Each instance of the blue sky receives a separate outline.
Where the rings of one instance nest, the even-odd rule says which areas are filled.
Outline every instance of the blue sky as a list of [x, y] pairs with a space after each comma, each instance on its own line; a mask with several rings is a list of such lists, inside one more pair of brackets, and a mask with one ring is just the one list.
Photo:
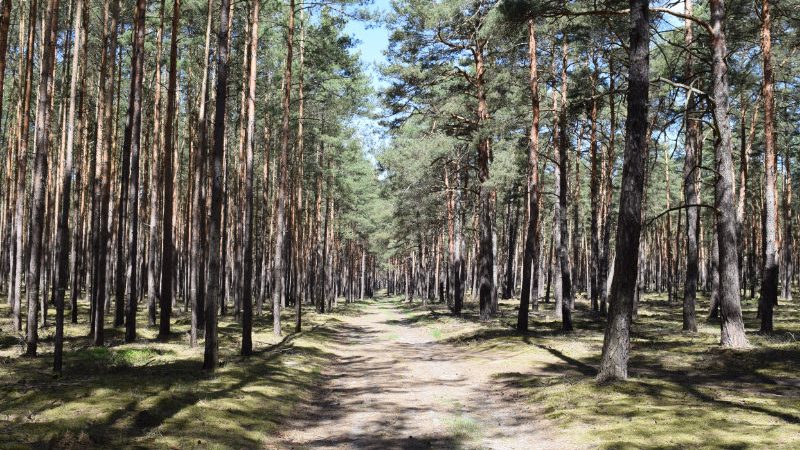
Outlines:
[[[372, 76], [373, 80], [373, 84], [377, 89], [381, 86], [377, 66], [386, 59], [382, 52], [388, 47], [389, 31], [382, 23], [369, 22], [369, 23], [350, 20], [345, 28], [345, 32], [354, 37], [357, 41], [357, 50], [363, 63]], [[372, 13], [382, 14], [388, 12], [391, 8], [391, 0], [374, 0], [372, 4], [367, 7]]]
[[[362, 22], [350, 20], [344, 31], [356, 39], [356, 49], [365, 68], [372, 78], [372, 84], [376, 92], [386, 85], [380, 81], [379, 65], [385, 61], [384, 50], [388, 48], [389, 31], [381, 22]], [[356, 117], [352, 124], [356, 128], [365, 151], [366, 156], [375, 164], [374, 153], [388, 144], [385, 131], [376, 120], [364, 117]], [[367, 7], [371, 12], [381, 15], [391, 10], [391, 0], [375, 0]]]

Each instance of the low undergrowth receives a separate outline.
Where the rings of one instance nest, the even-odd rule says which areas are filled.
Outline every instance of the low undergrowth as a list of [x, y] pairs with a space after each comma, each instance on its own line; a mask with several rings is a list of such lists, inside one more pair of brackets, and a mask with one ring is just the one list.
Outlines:
[[[603, 337], [603, 320], [590, 311], [586, 299], [578, 299], [575, 314], [576, 332], [562, 333], [551, 304], [541, 304], [539, 311], [531, 312], [530, 332], [516, 332], [517, 305], [515, 300], [501, 301], [499, 314], [486, 322], [478, 321], [475, 303], [468, 303], [461, 317], [452, 316], [444, 305], [433, 303], [424, 305], [396, 300], [404, 312], [404, 321], [412, 326], [425, 327], [439, 344], [460, 348], [465, 358], [486, 352], [506, 352], [504, 371], [495, 377], [496, 387], [510, 402], [526, 401], [533, 405], [553, 427], [574, 441], [591, 447], [612, 448], [799, 448], [800, 441], [800, 341], [800, 306], [790, 302], [781, 304], [776, 311], [775, 333], [759, 336], [755, 300], [746, 299], [743, 304], [749, 338], [754, 348], [747, 350], [727, 350], [718, 346], [719, 324], [700, 319], [698, 334], [681, 333], [681, 307], [679, 303], [669, 304], [663, 295], [644, 295], [635, 321], [628, 381], [599, 386], [594, 380], [599, 363]], [[701, 298], [697, 313], [703, 315], [708, 307], [707, 299]]]
[[[309, 398], [322, 368], [331, 357], [326, 348], [337, 322], [337, 314], [321, 316], [309, 310], [304, 315], [306, 331], [277, 338], [271, 332], [271, 318], [256, 317], [254, 329], [255, 355], [246, 359], [239, 356], [240, 326], [232, 316], [222, 316], [219, 324], [221, 366], [212, 378], [202, 373], [203, 340], [196, 349], [188, 346], [188, 321], [184, 314], [175, 319], [172, 339], [165, 343], [155, 341], [157, 329], [140, 325], [138, 342], [123, 344], [124, 330], [107, 327], [108, 346], [92, 347], [87, 336], [88, 329], [86, 305], [82, 304], [79, 323], [65, 325], [64, 375], [56, 379], [51, 375], [53, 326], [41, 330], [40, 356], [36, 358], [21, 357], [21, 337], [11, 327], [4, 299], [0, 311], [0, 430], [0, 447], [5, 448], [220, 448], [260, 448], [274, 440], [278, 424], [288, 418], [302, 399]], [[284, 321], [293, 325], [293, 316], [287, 311]], [[146, 324], [146, 318], [140, 315], [139, 324]]]

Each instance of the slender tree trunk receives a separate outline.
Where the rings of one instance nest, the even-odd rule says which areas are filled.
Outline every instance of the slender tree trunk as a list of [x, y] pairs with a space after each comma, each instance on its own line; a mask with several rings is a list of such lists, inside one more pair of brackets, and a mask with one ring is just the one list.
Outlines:
[[712, 80], [714, 105], [713, 110], [714, 120], [719, 131], [719, 136], [716, 143], [716, 168], [719, 174], [716, 185], [717, 226], [718, 233], [720, 258], [719, 264], [720, 292], [721, 343], [725, 347], [741, 348], [749, 346], [745, 333], [739, 295], [738, 250], [736, 243], [736, 214], [734, 202], [734, 180], [731, 144], [731, 133], [729, 121], [727, 65], [725, 61], [727, 54], [727, 46], [724, 28], [725, 19], [724, 0], [711, 0], [710, 5], [711, 18]]
[[572, 323], [571, 312], [573, 293], [568, 247], [569, 236], [567, 223], [568, 219], [568, 167], [569, 161], [568, 148], [569, 144], [566, 131], [567, 123], [567, 84], [568, 46], [565, 35], [562, 45], [562, 78], [558, 133], [559, 161], [558, 165], [559, 173], [558, 181], [559, 185], [558, 196], [559, 209], [558, 232], [560, 236], [559, 246], [556, 250], [558, 254], [558, 263], [561, 273], [561, 293], [562, 297], [561, 308], [562, 331], [572, 331], [573, 327]]
[[605, 158], [604, 177], [603, 219], [602, 234], [602, 252], [598, 277], [598, 284], [600, 291], [600, 316], [607, 317], [608, 292], [608, 280], [611, 255], [610, 244], [611, 238], [612, 216], [611, 212], [613, 188], [613, 174], [616, 157], [615, 151], [616, 137], [616, 105], [614, 92], [616, 88], [613, 57], [609, 61], [609, 90], [611, 94], [609, 100], [610, 135]]
[[[446, 266], [447, 273], [446, 280], [447, 285], [446, 290], [446, 302], [448, 307], [453, 312], [454, 301], [453, 297], [455, 290], [454, 286], [455, 280], [454, 272], [455, 266], [454, 256], [455, 252], [455, 185], [451, 179], [455, 180], [455, 177], [451, 177], [450, 168], [450, 164], [443, 165], [443, 181], [445, 185], [447, 204], [447, 220], [448, 258]], [[389, 290], [393, 290], [391, 283]]]
[[118, 327], [123, 325], [125, 321], [125, 315], [126, 271], [127, 259], [125, 251], [126, 233], [129, 196], [130, 166], [131, 160], [130, 155], [133, 123], [132, 116], [135, 109], [136, 95], [135, 90], [136, 84], [136, 59], [137, 51], [136, 38], [138, 27], [138, 0], [137, 0], [133, 49], [131, 59], [131, 85], [128, 98], [128, 112], [124, 134], [120, 170], [119, 197], [117, 205], [116, 247], [114, 280], [115, 284], [115, 309], [114, 326]]
[[320, 141], [317, 159], [315, 213], [315, 265], [314, 288], [315, 302], [316, 308], [319, 313], [323, 313], [325, 309], [325, 270], [323, 244], [324, 238], [323, 231], [324, 233], [322, 214], [323, 182], [324, 152], [324, 143]]
[[[17, 153], [18, 158], [17, 169], [16, 201], [14, 219], [15, 251], [15, 267], [12, 312], [15, 330], [21, 330], [21, 310], [22, 298], [23, 268], [25, 261], [26, 247], [24, 237], [24, 228], [27, 172], [30, 112], [30, 102], [32, 85], [34, 46], [36, 23], [37, 0], [28, 0], [30, 4], [28, 18], [28, 29], [25, 58], [25, 78], [21, 101], [20, 138]], [[20, 26], [24, 25], [21, 20]]]
[[539, 214], [539, 179], [538, 174], [539, 130], [540, 112], [536, 39], [536, 25], [534, 19], [528, 19], [529, 80], [529, 87], [531, 99], [532, 120], [529, 137], [527, 173], [528, 177], [527, 184], [528, 215], [523, 262], [521, 298], [517, 326], [518, 331], [527, 331], [529, 320], [528, 315], [531, 296], [538, 296], [535, 288], [538, 272], [538, 262], [541, 249], [541, 230]]
[[649, 0], [630, 0], [630, 52], [628, 96], [628, 112], [626, 120], [625, 154], [617, 231], [617, 250], [611, 292], [609, 317], [605, 332], [601, 363], [597, 380], [601, 382], [628, 378], [627, 366], [630, 348], [630, 336], [634, 297], [637, 284], [639, 243], [640, 239], [642, 200], [644, 185], [645, 164], [648, 146], [649, 72]]
[[286, 226], [286, 208], [288, 189], [288, 158], [290, 131], [291, 84], [292, 76], [293, 50], [295, 8], [295, 0], [290, 0], [289, 5], [286, 44], [287, 44], [283, 83], [284, 87], [282, 107], [283, 111], [281, 137], [281, 143], [278, 169], [279, 173], [278, 182], [276, 221], [277, 224], [273, 268], [273, 333], [279, 336], [281, 332], [280, 314], [285, 294], [285, 272], [283, 256], [287, 231]]
[[165, 143], [163, 155], [164, 160], [163, 167], [162, 237], [161, 272], [159, 304], [160, 312], [159, 337], [163, 340], [167, 339], [170, 333], [170, 321], [173, 299], [173, 284], [175, 276], [175, 245], [173, 233], [173, 193], [174, 187], [173, 158], [176, 138], [173, 125], [175, 121], [176, 109], [177, 73], [177, 41], [179, 33], [180, 13], [181, 4], [179, 0], [174, 0], [173, 4], [170, 43], [170, 55], [167, 97], [167, 106], [164, 130], [164, 139]]
[[209, 145], [208, 132], [208, 120], [206, 116], [206, 110], [210, 94], [209, 80], [210, 76], [210, 49], [211, 27], [213, 9], [212, 0], [208, 0], [207, 7], [207, 17], [204, 54], [204, 71], [201, 85], [200, 102], [198, 114], [198, 119], [200, 126], [200, 141], [194, 159], [194, 174], [192, 196], [192, 235], [191, 254], [192, 264], [191, 287], [190, 291], [192, 313], [190, 335], [190, 346], [197, 346], [198, 329], [203, 326], [206, 294], [206, 261], [204, 248], [206, 243], [206, 200], [204, 194], [206, 157]]
[[245, 138], [245, 196], [243, 234], [242, 238], [244, 247], [242, 309], [242, 340], [241, 355], [246, 356], [252, 355], [252, 301], [253, 247], [252, 236], [253, 214], [253, 165], [255, 118], [255, 107], [257, 63], [259, 12], [260, 0], [253, 0], [251, 4], [249, 56], [247, 99], [247, 122]]
[[[71, 186], [73, 175], [73, 157], [74, 129], [79, 68], [79, 59], [81, 47], [83, 0], [76, 0], [73, 32], [75, 41], [72, 50], [71, 75], [70, 82], [69, 105], [66, 128], [66, 145], [60, 182], [61, 188], [60, 208], [57, 227], [57, 274], [55, 303], [56, 309], [56, 325], [54, 357], [54, 372], [58, 374], [62, 372], [63, 349], [64, 307], [64, 300], [69, 278], [69, 217]], [[50, 12], [56, 15], [56, 19], [50, 19], [57, 23], [57, 4], [55, 10]], [[56, 35], [56, 25], [53, 25], [51, 32]]]
[[[558, 143], [559, 147], [559, 191], [558, 200], [560, 213], [558, 224], [560, 236], [560, 244], [558, 250], [558, 263], [561, 273], [561, 293], [562, 297], [561, 308], [562, 331], [572, 331], [573, 327], [571, 318], [572, 290], [572, 283], [568, 250], [568, 242], [569, 238], [567, 220], [568, 213], [567, 204], [568, 188], [567, 184], [568, 176], [568, 161], [566, 125], [567, 106], [566, 101], [566, 81], [562, 85], [562, 97], [558, 131], [559, 135]], [[564, 68], [562, 76], [566, 77], [566, 68]], [[566, 66], [566, 55], [563, 63]]]
[[763, 247], [764, 251], [762, 273], [761, 297], [759, 301], [759, 315], [761, 319], [760, 332], [765, 333], [773, 332], [773, 311], [778, 299], [778, 276], [779, 269], [777, 257], [777, 228], [778, 224], [777, 203], [777, 176], [774, 121], [775, 115], [774, 86], [774, 76], [771, 58], [771, 16], [769, 0], [762, 0], [761, 23], [761, 45], [763, 68], [763, 76], [762, 93], [764, 104], [764, 135], [765, 143], [764, 162], [765, 166], [764, 177], [764, 203], [765, 219]]
[[467, 267], [464, 259], [465, 247], [465, 243], [463, 233], [463, 226], [465, 218], [462, 206], [462, 198], [467, 178], [466, 171], [462, 172], [458, 157], [457, 160], [454, 175], [456, 180], [453, 200], [454, 212], [454, 245], [452, 277], [454, 283], [453, 290], [453, 315], [460, 316], [463, 308], [466, 289]]
[[[133, 70], [127, 123], [123, 146], [123, 163], [126, 155], [129, 159], [129, 171], [127, 189], [128, 212], [130, 216], [128, 227], [127, 241], [128, 247], [126, 276], [127, 280], [121, 280], [123, 286], [127, 283], [127, 295], [125, 311], [125, 342], [133, 342], [136, 337], [136, 318], [138, 298], [137, 268], [138, 242], [139, 194], [139, 157], [141, 142], [142, 87], [144, 75], [144, 49], [146, 0], [137, 0], [134, 36], [134, 45], [131, 66]], [[120, 223], [120, 229], [124, 224]]]
[[[150, 171], [150, 205], [149, 228], [147, 260], [147, 314], [149, 326], [155, 326], [157, 318], [156, 304], [160, 303], [159, 274], [157, 266], [160, 247], [158, 244], [159, 226], [158, 214], [160, 210], [160, 194], [159, 183], [166, 182], [163, 178], [163, 165], [166, 158], [160, 159], [164, 151], [161, 129], [161, 65], [162, 47], [164, 26], [165, 0], [161, 0], [159, 15], [159, 26], [156, 38], [156, 50], [154, 68], [155, 72], [153, 86], [154, 94], [152, 120], [152, 129], [153, 139], [151, 147], [151, 153], [152, 157]], [[167, 115], [167, 121], [171, 120]]]
[[218, 304], [221, 300], [220, 271], [220, 249], [223, 193], [223, 161], [225, 157], [225, 142], [226, 110], [228, 70], [229, 61], [228, 57], [229, 45], [229, 16], [231, 12], [231, 0], [221, 0], [220, 9], [220, 22], [218, 34], [216, 96], [214, 126], [214, 147], [212, 157], [213, 176], [212, 183], [208, 246], [209, 250], [208, 265], [207, 296], [205, 300], [205, 346], [203, 370], [210, 373], [215, 371], [218, 364], [219, 346], [217, 332], [217, 314]]
[[26, 285], [26, 297], [28, 304], [27, 330], [26, 343], [26, 356], [36, 356], [38, 341], [38, 322], [37, 307], [39, 298], [43, 252], [42, 244], [48, 169], [48, 156], [50, 139], [52, 86], [55, 66], [55, 50], [57, 33], [59, 0], [48, 0], [45, 22], [44, 43], [38, 93], [38, 100], [35, 130], [36, 150], [34, 168], [29, 231], [29, 264]]
[[[491, 187], [483, 185], [489, 179], [489, 168], [492, 157], [489, 136], [480, 136], [478, 150], [478, 168], [479, 182], [481, 183], [479, 213], [480, 220], [478, 269], [480, 304], [480, 320], [488, 320], [492, 309], [494, 290], [494, 262], [492, 196]], [[475, 61], [475, 85], [477, 90], [478, 106], [477, 113], [478, 131], [480, 135], [483, 126], [489, 117], [485, 88], [484, 42], [478, 41], [473, 52]]]
[[[665, 228], [662, 239], [662, 246], [664, 255], [665, 263], [661, 270], [663, 285], [666, 289], [668, 298], [668, 304], [672, 305], [674, 300], [673, 292], [673, 244], [670, 238], [673, 234], [672, 225], [672, 214], [667, 212], [665, 223]], [[665, 177], [666, 188], [665, 193], [667, 210], [671, 210], [671, 194], [670, 196], [671, 184], [670, 173], [672, 169], [669, 153], [665, 148], [664, 155]]]
[[[77, 201], [79, 205], [72, 212], [74, 227], [70, 255], [72, 263], [70, 319], [73, 324], [78, 324], [78, 301], [85, 286], [87, 262], [91, 255], [91, 248], [85, 243], [91, 223], [87, 215], [87, 197], [93, 192], [93, 176], [96, 169], [96, 154], [89, 154], [89, 104], [87, 92], [87, 65], [83, 63], [80, 67], [78, 94], [80, 98], [77, 109], [80, 136], [78, 144], [82, 155], [82, 164], [78, 164], [75, 176], [76, 182], [80, 189]], [[75, 44], [81, 48], [78, 55], [79, 60], [85, 61], [88, 53], [88, 41], [86, 33], [89, 20], [87, 3], [82, 1], [82, 14], [81, 33]]]
[[[700, 169], [699, 148], [701, 144], [700, 131], [701, 118], [697, 113], [698, 100], [694, 92], [688, 91], [688, 97], [685, 124], [686, 135], [684, 141], [685, 155], [683, 171], [683, 177], [684, 201], [687, 207], [685, 212], [686, 220], [686, 279], [684, 285], [683, 308], [683, 331], [696, 332], [697, 328], [695, 308], [699, 270], [698, 263], [699, 252], [698, 247], [699, 237], [699, 207], [691, 207], [687, 205], [696, 205], [700, 203], [700, 197], [697, 189]], [[684, 69], [687, 82], [691, 82], [694, 78], [693, 55], [689, 51]], [[693, 43], [693, 23], [689, 20], [685, 20], [685, 45], [689, 48]], [[691, 15], [693, 11], [693, 0], [685, 0], [685, 11]]]
[[591, 209], [590, 246], [591, 261], [589, 265], [589, 276], [590, 304], [593, 312], [599, 313], [599, 294], [598, 275], [600, 264], [600, 210], [602, 203], [600, 196], [600, 173], [597, 136], [598, 102], [596, 97], [597, 71], [598, 63], [593, 54], [593, 63], [594, 71], [592, 75], [592, 100], [590, 110], [591, 129], [590, 134], [590, 157], [591, 161], [590, 188]]
[[791, 156], [788, 148], [784, 156], [784, 177], [783, 200], [783, 224], [784, 228], [782, 244], [782, 262], [783, 266], [782, 297], [788, 301], [792, 301], [792, 278], [794, 270], [793, 257], [793, 231], [792, 222], [793, 218], [792, 197], [792, 187]]
[[99, 162], [96, 167], [95, 178], [95, 190], [93, 202], [94, 234], [93, 238], [94, 256], [93, 267], [94, 276], [92, 303], [94, 328], [93, 333], [93, 345], [101, 347], [104, 343], [104, 329], [107, 277], [107, 261], [109, 234], [109, 221], [112, 151], [115, 83], [113, 74], [116, 59], [117, 29], [119, 14], [119, 0], [106, 0], [104, 4], [104, 45], [100, 73], [101, 89], [98, 110], [98, 122], [96, 139]]
[[720, 296], [719, 285], [720, 281], [719, 262], [720, 253], [719, 252], [719, 242], [715, 228], [712, 232], [711, 257], [710, 260], [710, 283], [711, 287], [710, 292], [710, 305], [708, 317], [708, 321], [719, 318], [719, 300]]
[[517, 205], [517, 186], [514, 186], [508, 196], [506, 220], [506, 243], [506, 262], [503, 299], [510, 299], [514, 295], [515, 287], [515, 258], [517, 246], [516, 242], [519, 225], [519, 209]]
[[296, 140], [296, 183], [295, 234], [293, 241], [297, 246], [294, 259], [295, 267], [295, 332], [299, 333], [302, 329], [302, 285], [305, 272], [302, 268], [302, 262], [304, 258], [304, 241], [302, 237], [303, 221], [304, 217], [303, 210], [304, 144], [304, 109], [305, 103], [304, 82], [305, 48], [305, 25], [303, 11], [304, 7], [303, 0], [299, 1], [300, 18], [299, 66], [298, 87], [298, 120]]

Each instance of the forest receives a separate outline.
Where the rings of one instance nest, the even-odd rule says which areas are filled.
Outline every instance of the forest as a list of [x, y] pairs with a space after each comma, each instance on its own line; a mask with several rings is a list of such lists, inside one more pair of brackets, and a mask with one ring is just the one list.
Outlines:
[[0, 0], [0, 371], [0, 448], [550, 449], [579, 448], [798, 448], [800, 444], [800, 245], [796, 200], [800, 146], [800, 1], [785, 0]]

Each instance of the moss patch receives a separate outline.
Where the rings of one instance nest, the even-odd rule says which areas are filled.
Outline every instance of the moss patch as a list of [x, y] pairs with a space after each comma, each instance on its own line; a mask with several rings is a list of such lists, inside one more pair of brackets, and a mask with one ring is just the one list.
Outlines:
[[397, 302], [404, 311], [404, 320], [409, 326], [426, 327], [439, 344], [460, 348], [464, 355], [498, 352], [508, 352], [507, 371], [494, 377], [498, 389], [521, 401], [527, 401], [561, 433], [578, 443], [603, 448], [800, 448], [800, 353], [800, 307], [795, 303], [782, 303], [776, 311], [775, 324], [776, 332], [767, 336], [757, 335], [756, 300], [744, 299], [743, 305], [748, 336], [754, 348], [743, 351], [726, 350], [719, 346], [719, 324], [702, 320], [708, 308], [707, 298], [701, 298], [698, 305], [699, 332], [693, 335], [681, 332], [682, 311], [679, 303], [669, 304], [664, 295], [650, 294], [642, 298], [634, 328], [628, 382], [600, 386], [594, 381], [602, 347], [604, 322], [590, 311], [587, 299], [579, 298], [574, 317], [577, 332], [563, 334], [551, 304], [540, 304], [540, 310], [531, 312], [530, 332], [516, 332], [517, 301], [502, 301], [499, 315], [486, 322], [479, 322], [476, 304], [468, 303], [461, 317], [453, 317], [444, 305]]
[[[280, 339], [272, 336], [270, 319], [257, 317], [254, 326], [255, 355], [249, 358], [238, 357], [241, 328], [231, 316], [222, 316], [219, 324], [221, 366], [212, 378], [201, 373], [203, 342], [195, 349], [188, 346], [188, 320], [181, 311], [173, 327], [173, 338], [165, 343], [155, 341], [157, 329], [144, 326], [147, 318], [139, 316], [139, 340], [132, 344], [122, 344], [123, 330], [107, 327], [108, 347], [92, 347], [86, 335], [88, 330], [86, 305], [82, 303], [78, 324], [65, 324], [64, 376], [56, 379], [51, 375], [53, 326], [40, 330], [41, 345], [39, 358], [20, 358], [19, 334], [11, 328], [5, 300], [0, 300], [0, 426], [0, 448], [46, 447], [51, 448], [261, 448], [275, 441], [277, 425], [289, 418], [301, 400], [309, 399], [320, 377], [320, 370], [333, 356], [326, 351], [326, 344], [336, 337], [337, 315], [318, 315], [308, 309], [304, 315], [306, 331]], [[285, 323], [293, 323], [292, 313], [286, 310]], [[348, 306], [344, 313], [353, 314], [356, 306]]]

